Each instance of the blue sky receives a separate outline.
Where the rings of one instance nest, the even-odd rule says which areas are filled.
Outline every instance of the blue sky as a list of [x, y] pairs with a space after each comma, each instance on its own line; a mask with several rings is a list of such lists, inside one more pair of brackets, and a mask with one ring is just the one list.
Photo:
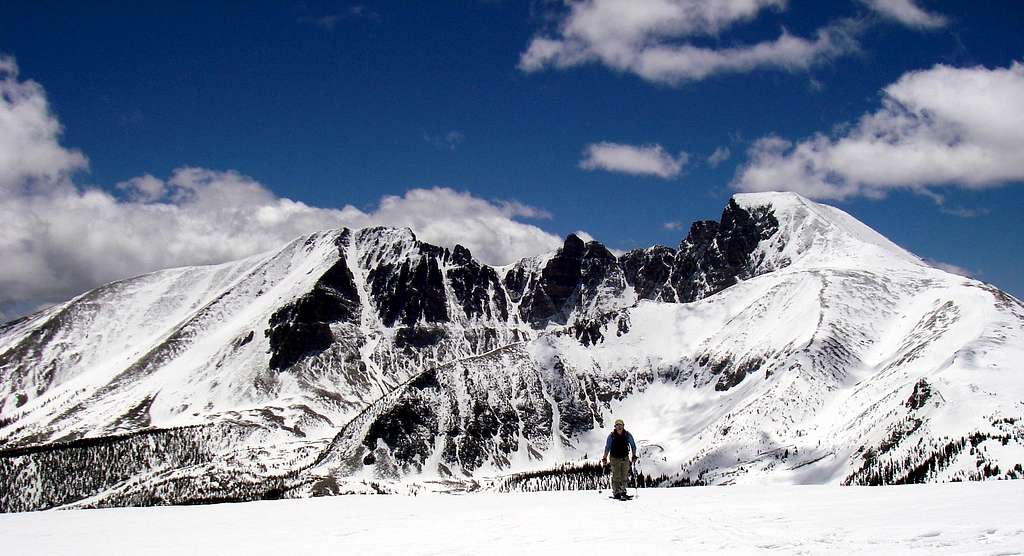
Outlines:
[[582, 229], [616, 250], [679, 242], [694, 219], [717, 219], [729, 196], [739, 190], [790, 189], [841, 208], [923, 258], [956, 267], [1022, 298], [1024, 245], [1017, 225], [1024, 202], [1024, 137], [1011, 125], [1023, 116], [1024, 5], [1017, 1], [850, 0], [833, 2], [672, 0], [579, 2], [468, 0], [456, 2], [26, 2], [0, 9], [0, 76], [6, 88], [0, 134], [3, 211], [17, 219], [0, 254], [13, 263], [0, 276], [0, 311], [8, 317], [116, 278], [173, 265], [218, 262], [264, 250], [317, 226], [380, 223], [412, 226], [425, 239], [445, 244], [460, 240], [488, 262], [499, 263], [558, 244], [557, 237]]

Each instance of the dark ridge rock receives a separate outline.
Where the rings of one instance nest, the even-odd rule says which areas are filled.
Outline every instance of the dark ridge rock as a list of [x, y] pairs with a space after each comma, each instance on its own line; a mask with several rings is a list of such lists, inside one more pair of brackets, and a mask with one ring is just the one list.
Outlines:
[[446, 337], [446, 333], [444, 329], [439, 327], [415, 326], [417, 327], [404, 327], [397, 330], [394, 342], [397, 348], [402, 349], [409, 347], [418, 349], [433, 346], [439, 343]]
[[237, 349], [247, 344], [253, 340], [254, 336], [254, 331], [251, 330], [243, 337], [235, 340], [233, 344], [236, 349]]
[[602, 329], [612, 321], [616, 321], [616, 335], [620, 336], [629, 331], [629, 321], [628, 312], [619, 311], [605, 313], [591, 317], [575, 319], [573, 323], [568, 327], [568, 331], [584, 346], [595, 345], [604, 341]]
[[676, 302], [675, 292], [670, 286], [670, 278], [677, 251], [669, 247], [657, 245], [648, 249], [639, 249], [631, 251], [622, 256], [619, 261], [627, 283], [634, 288], [638, 299], [647, 299], [659, 301]]
[[433, 449], [433, 441], [439, 432], [438, 419], [430, 402], [424, 398], [417, 395], [411, 389], [401, 404], [395, 405], [372, 422], [363, 443], [372, 452], [376, 447], [379, 438], [391, 449], [391, 454], [397, 461], [413, 463], [420, 466]]
[[923, 377], [915, 384], [914, 389], [910, 397], [905, 403], [905, 405], [908, 409], [915, 410], [922, 408], [932, 396], [933, 393], [930, 385]]
[[280, 370], [290, 367], [304, 357], [318, 354], [330, 347], [334, 340], [330, 327], [331, 323], [345, 322], [356, 323], [360, 314], [360, 300], [353, 277], [339, 244], [339, 259], [316, 283], [310, 292], [280, 309], [271, 316], [266, 334], [269, 339], [271, 350], [270, 369]]
[[551, 322], [565, 324], [572, 311], [597, 295], [600, 287], [608, 283], [620, 289], [625, 289], [625, 280], [614, 281], [619, 271], [616, 257], [603, 245], [594, 241], [585, 243], [572, 233], [567, 238], [562, 248], [551, 258], [540, 272], [539, 279], [532, 280], [529, 271], [519, 266], [506, 275], [505, 284], [512, 299], [516, 301], [520, 288], [525, 289], [520, 306], [520, 313], [523, 319], [536, 327], [542, 327]]
[[476, 262], [473, 257], [469, 249], [460, 244], [456, 244], [451, 253], [451, 262], [456, 265], [463, 266], [474, 264]]
[[570, 388], [568, 383], [571, 379], [562, 361], [556, 361], [552, 369], [554, 379], [550, 387], [557, 404], [560, 416], [559, 431], [567, 437], [572, 437], [578, 434], [592, 430], [595, 419], [595, 414], [590, 403], [589, 394], [586, 390], [586, 383], [578, 384], [579, 388]]
[[744, 361], [741, 364], [733, 366], [726, 364], [726, 368], [719, 371], [722, 373], [715, 386], [715, 391], [725, 391], [741, 383], [745, 377], [749, 374], [755, 373], [763, 364], [763, 360], [759, 358], [755, 357]]
[[383, 264], [370, 270], [368, 277], [372, 297], [382, 321], [388, 328], [398, 323], [412, 327], [422, 320], [429, 323], [447, 322], [449, 318], [443, 279], [438, 260], [445, 256], [445, 250], [435, 246], [417, 242], [421, 256], [404, 260], [401, 265]]
[[567, 315], [564, 310], [565, 304], [576, 290], [582, 275], [582, 261], [586, 250], [584, 242], [575, 235], [571, 233], [566, 239], [564, 245], [547, 263], [541, 271], [540, 280], [533, 284], [533, 288], [523, 296], [520, 312], [524, 320], [536, 326], [543, 326], [550, 321], [564, 324]]
[[29, 320], [33, 315], [26, 315], [6, 322], [0, 323], [0, 335], [6, 332], [10, 329], [23, 323]]
[[[503, 322], [508, 320], [508, 312], [505, 291], [494, 269], [488, 266], [481, 265], [473, 259], [469, 250], [457, 244], [451, 254], [451, 261], [454, 266], [448, 270], [446, 274], [456, 298], [469, 318], [492, 318]], [[492, 298], [494, 305], [493, 311], [491, 304]]]
[[133, 429], [140, 430], [150, 427], [151, 423], [150, 410], [155, 399], [156, 395], [146, 396], [146, 397], [120, 417], [115, 420], [112, 429], [119, 430]]
[[[575, 301], [579, 303], [584, 302], [596, 295], [599, 287], [603, 285], [614, 275], [619, 274], [617, 259], [605, 246], [598, 242], [592, 241], [586, 244], [586, 249], [581, 262], [581, 276], [579, 287], [581, 299]], [[614, 284], [619, 289], [624, 289], [626, 284], [623, 279], [620, 284]]]
[[[484, 326], [463, 330], [463, 337], [471, 349], [473, 353], [483, 353], [499, 347], [499, 339], [498, 330], [494, 328]], [[519, 334], [512, 334], [512, 341], [519, 341]]]
[[507, 273], [504, 278], [504, 286], [509, 297], [513, 302], [518, 303], [527, 291], [532, 274], [528, 269], [521, 265], [517, 265]]
[[603, 341], [604, 337], [601, 332], [602, 324], [599, 320], [581, 319], [574, 322], [571, 327], [571, 331], [575, 338], [584, 346], [590, 346], [595, 345]]
[[482, 466], [486, 461], [488, 454], [486, 446], [490, 443], [486, 442], [499, 434], [501, 430], [501, 425], [495, 413], [487, 403], [478, 399], [473, 402], [471, 407], [472, 413], [468, 418], [463, 432], [458, 438], [458, 455], [466, 469], [476, 469]]
[[422, 372], [409, 382], [409, 389], [422, 390], [434, 388], [440, 388], [436, 369], [432, 369], [427, 371]]
[[[565, 305], [572, 295], [582, 277], [582, 260], [586, 252], [584, 243], [575, 234], [570, 234], [558, 254], [550, 260], [541, 273], [543, 291], [556, 311]], [[552, 315], [537, 315], [541, 318], [546, 318]]]
[[[506, 274], [503, 282], [510, 300], [518, 303], [522, 319], [537, 328], [553, 323], [566, 324], [574, 310], [587, 305], [598, 296], [616, 296], [632, 285], [638, 298], [669, 302], [690, 302], [711, 295], [755, 274], [757, 263], [750, 258], [759, 242], [777, 232], [778, 223], [769, 207], [760, 207], [747, 211], [731, 199], [719, 222], [709, 220], [695, 222], [677, 250], [662, 246], [630, 252], [617, 259], [607, 248], [597, 242], [585, 243], [574, 235], [568, 236], [562, 248], [538, 271], [525, 264], [517, 265]], [[573, 332], [587, 346], [603, 340], [594, 322], [579, 322]]]
[[[546, 399], [538, 399], [533, 402], [523, 401], [514, 406], [521, 419], [523, 436], [529, 441], [536, 442], [551, 438], [553, 413], [551, 404]], [[530, 385], [535, 392], [539, 392], [541, 388], [539, 380]], [[521, 383], [524, 389], [527, 387], [525, 383]]]
[[623, 316], [618, 319], [617, 324], [617, 328], [616, 335], [620, 337], [630, 331], [630, 326], [631, 324], [628, 313], [624, 313]]
[[736, 283], [738, 279], [751, 277], [754, 271], [749, 257], [761, 240], [774, 234], [778, 227], [778, 222], [769, 210], [759, 210], [753, 215], [732, 200], [723, 212], [720, 224], [713, 221], [700, 221], [693, 224], [688, 235], [680, 245], [672, 271], [671, 281], [679, 302], [691, 302], [714, 294]]
[[518, 442], [517, 438], [520, 426], [520, 419], [518, 414], [513, 410], [511, 406], [504, 406], [496, 409], [500, 426], [498, 448], [503, 454], [510, 454], [518, 449]]

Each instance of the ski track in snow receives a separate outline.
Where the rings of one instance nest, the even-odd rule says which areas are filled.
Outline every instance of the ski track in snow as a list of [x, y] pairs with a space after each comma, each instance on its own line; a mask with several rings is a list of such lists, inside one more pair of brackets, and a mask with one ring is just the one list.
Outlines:
[[584, 491], [539, 493], [400, 496], [351, 496], [220, 505], [38, 512], [0, 515], [0, 534], [7, 554], [275, 554], [335, 554], [369, 550], [373, 554], [581, 554], [607, 550], [659, 554], [978, 554], [1024, 554], [1024, 480], [879, 487], [794, 486], [751, 487], [739, 486], [640, 490], [638, 498], [626, 503], [608, 499], [606, 492]]

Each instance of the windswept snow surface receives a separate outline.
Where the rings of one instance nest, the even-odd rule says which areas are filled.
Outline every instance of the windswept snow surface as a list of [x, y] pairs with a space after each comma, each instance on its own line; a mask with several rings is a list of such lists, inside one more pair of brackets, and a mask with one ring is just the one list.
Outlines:
[[922, 554], [995, 555], [1024, 554], [1024, 481], [981, 482], [878, 487], [795, 486], [751, 487], [739, 486], [641, 490], [639, 497], [629, 502], [610, 500], [605, 492], [590, 491], [499, 494], [396, 496], [352, 496], [221, 505], [40, 512], [0, 515], [0, 532], [6, 554], [122, 554], [271, 555], [294, 554], [587, 554], [623, 551], [630, 554]]

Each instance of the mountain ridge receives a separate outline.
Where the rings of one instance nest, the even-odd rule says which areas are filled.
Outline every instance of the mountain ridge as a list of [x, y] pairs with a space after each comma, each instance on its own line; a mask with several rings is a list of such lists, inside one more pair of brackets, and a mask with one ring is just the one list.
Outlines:
[[[173, 269], [115, 282], [0, 329], [0, 446], [6, 450], [142, 431], [216, 425], [236, 440], [187, 465], [162, 464], [174, 487], [150, 480], [105, 485], [88, 495], [94, 504], [138, 503], [143, 492], [164, 488], [164, 504], [211, 492], [198, 477], [247, 475], [246, 488], [300, 495], [341, 492], [360, 481], [469, 480], [586, 459], [609, 415], [627, 415], [655, 434], [643, 448], [669, 482], [892, 480], [950, 445], [943, 438], [989, 435], [988, 443], [1022, 444], [1020, 379], [1010, 381], [991, 403], [976, 393], [1006, 377], [963, 375], [967, 359], [1013, 374], [1024, 315], [1020, 301], [990, 286], [934, 269], [845, 213], [789, 193], [735, 194], [718, 221], [695, 222], [677, 248], [656, 246], [615, 256], [602, 244], [569, 235], [560, 250], [496, 268], [477, 262], [465, 247], [443, 248], [420, 242], [410, 229], [331, 230], [298, 238], [277, 251], [222, 265]], [[1, 458], [0, 484], [33, 482], [28, 454]], [[957, 458], [924, 479], [976, 478], [960, 447]], [[976, 467], [1003, 462], [1003, 477], [1024, 457], [999, 448]], [[976, 410], [932, 406], [949, 397]], [[853, 409], [874, 406], [869, 416]]]

